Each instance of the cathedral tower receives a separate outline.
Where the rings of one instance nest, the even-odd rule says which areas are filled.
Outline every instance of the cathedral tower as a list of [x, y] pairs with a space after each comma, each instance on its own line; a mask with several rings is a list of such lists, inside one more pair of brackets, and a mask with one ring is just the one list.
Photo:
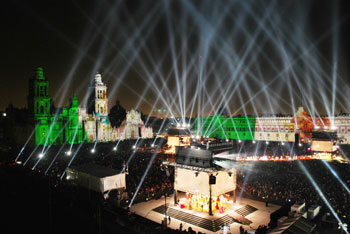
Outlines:
[[28, 97], [31, 99], [28, 103], [28, 107], [33, 116], [35, 127], [35, 141], [36, 145], [41, 145], [47, 142], [49, 128], [50, 116], [50, 112], [51, 100], [48, 93], [49, 84], [48, 80], [44, 77], [42, 68], [38, 67], [36, 70], [36, 74], [34, 78], [30, 82], [29, 93]]
[[99, 117], [107, 117], [108, 115], [108, 107], [107, 90], [107, 86], [102, 82], [102, 78], [100, 74], [98, 73], [97, 73], [94, 80], [93, 85], [92, 84], [89, 88], [88, 111], [89, 114], [94, 114]]
[[48, 94], [49, 83], [47, 79], [43, 76], [43, 69], [39, 66], [36, 71], [36, 76], [34, 80], [34, 107], [33, 105], [34, 111], [34, 115], [35, 119], [43, 118], [47, 118], [50, 114], [50, 98]]

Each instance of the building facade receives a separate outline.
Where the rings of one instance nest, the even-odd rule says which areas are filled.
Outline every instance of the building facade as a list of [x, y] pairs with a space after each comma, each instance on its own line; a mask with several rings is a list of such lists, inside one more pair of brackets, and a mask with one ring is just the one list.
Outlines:
[[35, 77], [29, 81], [29, 88], [28, 101], [29, 115], [35, 127], [35, 145], [51, 145], [49, 144], [59, 145], [64, 143], [77, 144], [84, 142], [107, 142], [126, 139], [149, 138], [153, 138], [153, 131], [151, 127], [146, 127], [141, 119], [141, 115], [138, 111], [132, 110], [128, 113], [124, 124], [118, 128], [112, 127], [108, 117], [108, 109], [107, 86], [102, 82], [102, 78], [100, 74], [96, 74], [93, 83], [89, 87], [89, 95], [87, 108], [79, 106], [79, 101], [77, 96], [72, 96], [69, 107], [55, 108], [51, 105], [51, 99], [49, 95], [49, 81], [44, 77], [43, 68], [37, 68]]
[[312, 142], [313, 133], [318, 132], [327, 132], [332, 133], [336, 132], [338, 144], [350, 144], [350, 114], [341, 114], [333, 117], [321, 116], [311, 116], [301, 106], [293, 116], [272, 115], [258, 116], [246, 116], [244, 115], [232, 117], [225, 117], [217, 114], [213, 116], [205, 117], [201, 117], [200, 122], [196, 117], [195, 122], [196, 133], [204, 137], [214, 138], [228, 140], [238, 140], [274, 142], [292, 142], [305, 143]]

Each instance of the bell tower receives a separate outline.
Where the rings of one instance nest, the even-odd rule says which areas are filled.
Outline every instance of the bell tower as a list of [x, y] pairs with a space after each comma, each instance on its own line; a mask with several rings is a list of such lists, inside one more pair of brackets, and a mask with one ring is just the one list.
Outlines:
[[107, 117], [108, 115], [108, 104], [107, 91], [107, 87], [102, 81], [102, 79], [101, 74], [97, 73], [95, 76], [93, 84], [89, 88], [88, 112], [90, 114], [94, 114], [99, 117]]
[[36, 71], [36, 75], [34, 79], [34, 107], [33, 105], [34, 111], [33, 109], [34, 116], [34, 120], [36, 120], [42, 118], [47, 118], [50, 114], [50, 98], [48, 94], [49, 83], [47, 79], [44, 77], [43, 73], [43, 69], [39, 66]]
[[51, 100], [49, 96], [48, 90], [49, 88], [49, 84], [48, 80], [44, 77], [43, 72], [43, 67], [37, 67], [35, 76], [29, 82], [28, 109], [29, 107], [30, 119], [32, 117], [35, 128], [35, 144], [38, 145], [48, 144], [49, 140], [49, 127], [51, 115], [50, 112]]

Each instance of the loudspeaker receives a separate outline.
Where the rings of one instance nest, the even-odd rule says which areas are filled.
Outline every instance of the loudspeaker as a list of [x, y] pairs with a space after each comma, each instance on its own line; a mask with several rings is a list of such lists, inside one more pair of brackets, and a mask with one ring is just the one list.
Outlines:
[[295, 136], [295, 144], [298, 144], [300, 139], [299, 133], [296, 133]]
[[210, 175], [209, 180], [209, 184], [216, 184], [216, 177], [212, 175]]

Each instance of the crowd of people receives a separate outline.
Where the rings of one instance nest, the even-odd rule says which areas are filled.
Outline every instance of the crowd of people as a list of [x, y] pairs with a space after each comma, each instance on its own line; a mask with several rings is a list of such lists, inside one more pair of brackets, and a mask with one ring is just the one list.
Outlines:
[[[350, 195], [348, 189], [350, 182], [350, 169], [349, 164], [343, 164], [335, 162], [327, 164], [335, 171], [330, 171], [325, 162], [320, 160], [306, 160], [307, 161], [273, 162], [252, 162], [241, 167], [237, 176], [238, 187], [248, 194], [255, 198], [265, 201], [282, 205], [287, 204], [292, 204], [297, 201], [304, 201], [309, 208], [312, 205], [320, 205], [328, 210], [324, 200], [321, 198], [324, 196], [338, 215], [340, 219], [347, 223], [350, 222]], [[347, 188], [342, 185], [338, 180], [333, 173], [337, 174]], [[323, 195], [315, 188], [316, 183]]]
[[[138, 150], [133, 147], [137, 141], [122, 141], [114, 151], [115, 143], [83, 144], [80, 148], [77, 144], [70, 149], [70, 145], [60, 146], [51, 146], [42, 158], [37, 157], [42, 151], [42, 147], [21, 149], [15, 147], [3, 155], [12, 166], [14, 157], [27, 166], [21, 168], [34, 169], [29, 173], [36, 173], [41, 178], [46, 178], [46, 183], [61, 189], [60, 193], [63, 197], [68, 193], [76, 193], [75, 189], [65, 184], [61, 177], [68, 165], [78, 165], [91, 163], [126, 172], [126, 190], [121, 204], [126, 207], [133, 199], [133, 204], [159, 198], [173, 193], [174, 172], [172, 167], [165, 168], [161, 162], [165, 160], [169, 160], [171, 156], [160, 154], [155, 154], [154, 151]], [[334, 176], [332, 172], [320, 160], [310, 161], [264, 162], [246, 162], [239, 167], [237, 178], [238, 188], [256, 199], [268, 202], [280, 204], [293, 203], [297, 201], [305, 201], [307, 205], [318, 204], [326, 207], [323, 200], [301, 167], [305, 167], [335, 211], [344, 222], [350, 223], [350, 199], [348, 191]], [[114, 209], [117, 214], [117, 224], [127, 233], [164, 233], [161, 223], [155, 223], [144, 218], [120, 209]], [[290, 151], [278, 144], [261, 145], [256, 149], [252, 143], [244, 146], [237, 143], [237, 152], [255, 152], [273, 156], [288, 154]], [[350, 169], [348, 164], [330, 163], [330, 165], [349, 188], [350, 182]], [[195, 233], [192, 229], [184, 230], [180, 228], [176, 230], [167, 230], [168, 233]], [[147, 148], [152, 144], [153, 140], [138, 142], [139, 147]], [[92, 220], [96, 220], [98, 212], [93, 211], [88, 218]], [[266, 233], [267, 226], [263, 226], [258, 229], [260, 233]], [[74, 206], [74, 202], [67, 202], [66, 207]], [[27, 190], [34, 191], [29, 186]], [[71, 155], [66, 153], [71, 150]], [[140, 183], [144, 177], [143, 184]], [[95, 148], [95, 152], [90, 151]], [[135, 196], [138, 187], [138, 191]]]

